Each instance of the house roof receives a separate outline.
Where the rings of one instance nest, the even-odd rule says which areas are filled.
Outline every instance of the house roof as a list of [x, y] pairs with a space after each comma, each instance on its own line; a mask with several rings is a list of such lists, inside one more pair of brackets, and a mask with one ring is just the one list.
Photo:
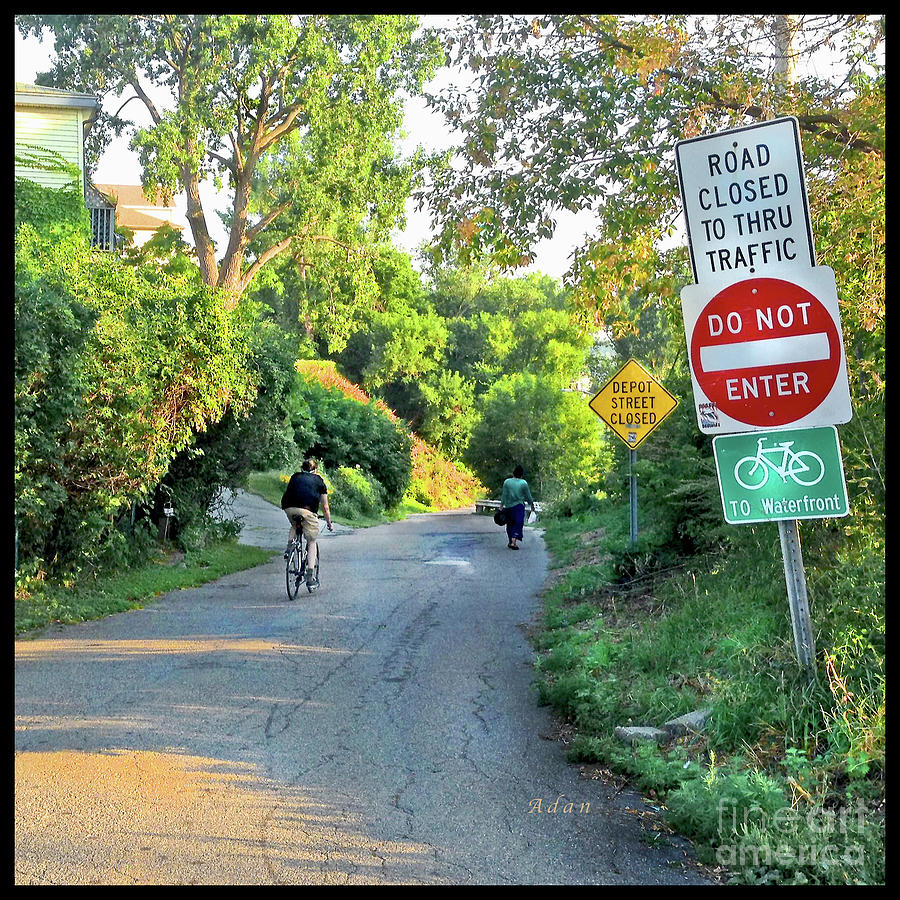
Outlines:
[[92, 110], [96, 114], [100, 109], [100, 104], [96, 97], [90, 94], [61, 90], [55, 88], [19, 82], [15, 82], [15, 104], [20, 105], [86, 108]]
[[183, 225], [169, 220], [147, 214], [141, 211], [132, 208], [119, 206], [116, 212], [116, 224], [133, 230], [156, 230], [165, 224], [176, 230], [183, 230]]
[[151, 200], [144, 196], [142, 185], [103, 184], [94, 182], [94, 186], [102, 193], [114, 198], [119, 206], [124, 206], [146, 208], [172, 208], [170, 204], [166, 203], [163, 198], [161, 192], [157, 191], [155, 199]]
[[94, 184], [94, 187], [102, 194], [113, 199], [116, 206], [116, 224], [133, 230], [155, 230], [165, 224], [177, 230], [183, 230], [184, 226], [170, 220], [168, 216], [162, 215], [158, 216], [153, 214], [154, 209], [166, 214], [175, 208], [171, 205], [166, 203], [158, 190], [155, 200], [150, 200], [145, 196], [141, 185]]

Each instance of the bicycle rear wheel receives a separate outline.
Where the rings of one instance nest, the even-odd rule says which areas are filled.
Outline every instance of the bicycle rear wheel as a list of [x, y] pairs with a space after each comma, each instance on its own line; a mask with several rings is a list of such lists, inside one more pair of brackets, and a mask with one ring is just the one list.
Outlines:
[[304, 577], [303, 564], [299, 540], [293, 542], [286, 563], [285, 571], [286, 575], [286, 588], [289, 601], [295, 601]]
[[768, 479], [768, 469], [758, 458], [748, 456], [739, 460], [734, 469], [734, 478], [744, 489], [755, 490], [761, 488]]
[[788, 473], [795, 482], [803, 486], [813, 486], [823, 479], [825, 472], [824, 463], [820, 457], [811, 451], [802, 451], [797, 453], [791, 463]]

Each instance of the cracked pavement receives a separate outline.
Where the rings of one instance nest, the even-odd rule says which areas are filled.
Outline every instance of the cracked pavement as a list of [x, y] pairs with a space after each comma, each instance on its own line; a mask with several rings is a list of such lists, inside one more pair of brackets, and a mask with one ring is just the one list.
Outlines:
[[[15, 882], [34, 884], [706, 884], [679, 842], [650, 841], [642, 834], [641, 798], [584, 775], [565, 761], [564, 745], [540, 737], [554, 727], [549, 712], [537, 706], [525, 627], [537, 613], [547, 562], [538, 531], [527, 529], [522, 551], [511, 553], [491, 517], [460, 511], [419, 516], [375, 528], [322, 533], [322, 588], [291, 603], [285, 596], [282, 558], [206, 585], [162, 596], [145, 608], [80, 625], [52, 627], [15, 643]], [[278, 549], [286, 537], [280, 511], [242, 497], [253, 523], [241, 540]]]

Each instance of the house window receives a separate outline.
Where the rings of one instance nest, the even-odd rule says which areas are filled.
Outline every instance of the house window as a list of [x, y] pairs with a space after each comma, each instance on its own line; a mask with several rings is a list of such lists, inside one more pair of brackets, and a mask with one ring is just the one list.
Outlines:
[[97, 249], [112, 251], [115, 247], [115, 208], [89, 208], [92, 233], [91, 245]]
[[115, 231], [116, 217], [116, 206], [89, 181], [87, 181], [85, 188], [85, 204], [89, 213], [92, 233], [91, 246], [104, 251], [111, 251], [116, 249], [116, 235]]

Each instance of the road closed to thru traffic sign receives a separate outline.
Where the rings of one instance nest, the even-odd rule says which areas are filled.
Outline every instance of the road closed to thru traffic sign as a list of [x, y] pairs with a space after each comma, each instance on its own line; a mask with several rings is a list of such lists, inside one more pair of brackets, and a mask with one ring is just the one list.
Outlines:
[[812, 267], [816, 264], [803, 167], [798, 120], [792, 116], [681, 141], [676, 146], [676, 158], [692, 265], [696, 282], [720, 284], [748, 277], [773, 274], [795, 266]]
[[852, 415], [833, 271], [828, 266], [794, 271], [786, 278], [762, 277], [746, 279], [717, 290], [706, 285], [685, 286], [681, 294], [698, 422], [705, 433], [731, 433], [786, 426], [834, 424], [849, 421]]

